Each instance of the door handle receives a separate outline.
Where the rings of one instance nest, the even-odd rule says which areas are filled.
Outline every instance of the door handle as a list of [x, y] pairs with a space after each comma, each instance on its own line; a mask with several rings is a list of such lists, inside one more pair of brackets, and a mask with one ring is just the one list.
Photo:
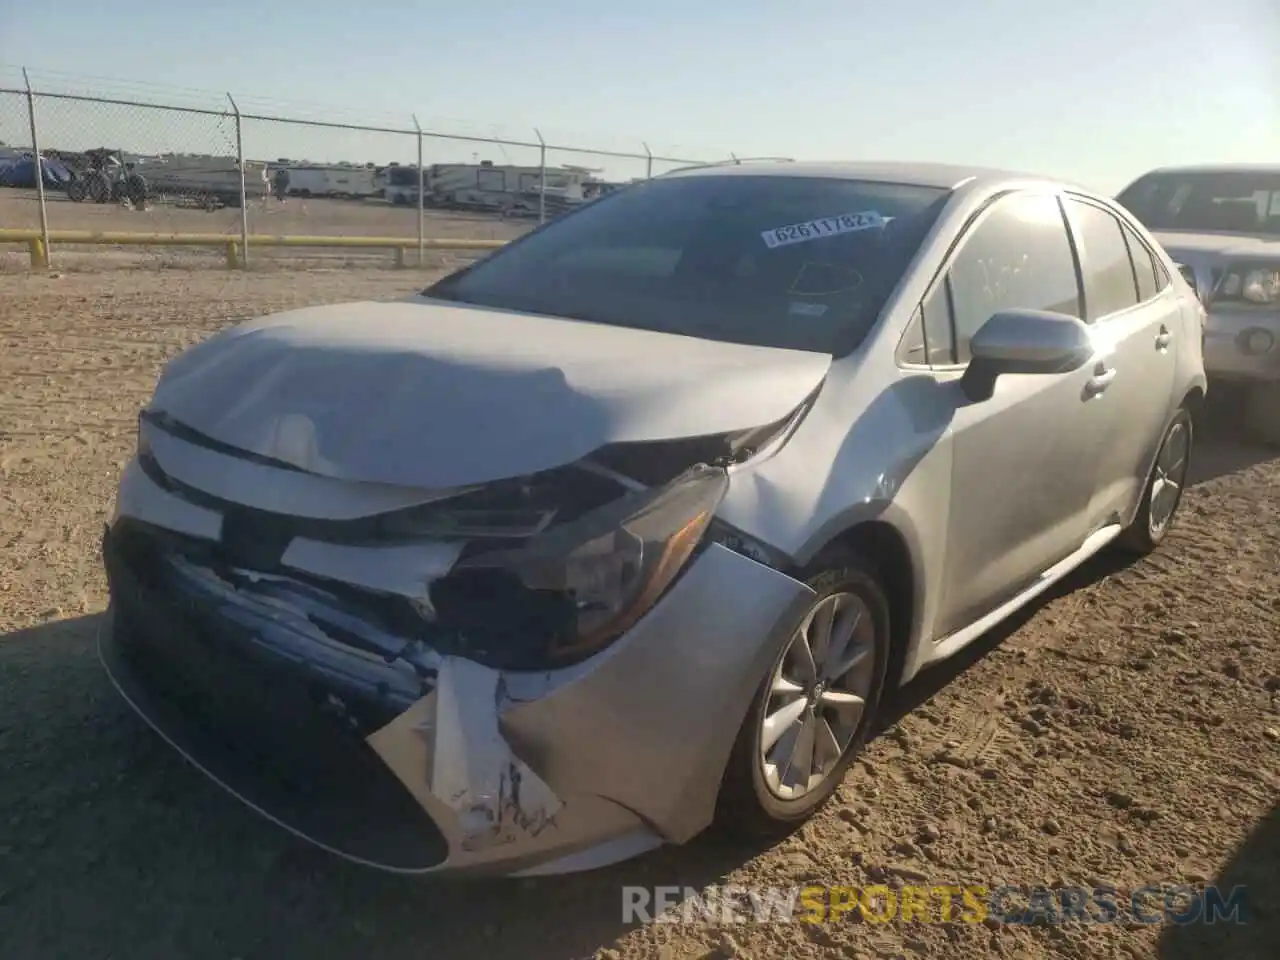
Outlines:
[[1108, 368], [1100, 363], [1095, 369], [1094, 374], [1087, 383], [1087, 391], [1089, 395], [1097, 395], [1102, 393], [1110, 386], [1116, 375], [1116, 368]]
[[1155, 344], [1157, 349], [1162, 351], [1167, 349], [1172, 340], [1172, 335], [1167, 327], [1162, 325], [1158, 334], [1155, 339]]

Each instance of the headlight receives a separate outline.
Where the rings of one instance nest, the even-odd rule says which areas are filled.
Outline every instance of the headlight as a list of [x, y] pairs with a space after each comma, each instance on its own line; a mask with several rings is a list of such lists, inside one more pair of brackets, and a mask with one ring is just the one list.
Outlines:
[[1257, 269], [1249, 271], [1244, 277], [1240, 295], [1245, 299], [1254, 303], [1269, 304], [1277, 301], [1280, 297], [1280, 270], [1268, 269]]
[[448, 576], [432, 584], [431, 598], [441, 626], [457, 634], [468, 656], [508, 669], [543, 669], [580, 660], [608, 645], [641, 618], [665, 592], [699, 545], [729, 484], [723, 469], [699, 466], [660, 488], [633, 493], [570, 522], [550, 528], [516, 548], [484, 552], [462, 560]]

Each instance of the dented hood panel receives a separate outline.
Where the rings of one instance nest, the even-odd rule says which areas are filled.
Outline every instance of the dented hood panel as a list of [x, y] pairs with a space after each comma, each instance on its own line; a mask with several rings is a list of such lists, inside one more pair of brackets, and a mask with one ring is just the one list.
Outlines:
[[288, 311], [224, 330], [169, 362], [150, 406], [220, 442], [312, 472], [341, 479], [433, 488], [481, 483], [565, 465], [611, 443], [673, 439], [756, 427], [782, 418], [820, 384], [832, 362], [829, 355], [734, 344], [412, 298], [397, 302], [360, 302]]

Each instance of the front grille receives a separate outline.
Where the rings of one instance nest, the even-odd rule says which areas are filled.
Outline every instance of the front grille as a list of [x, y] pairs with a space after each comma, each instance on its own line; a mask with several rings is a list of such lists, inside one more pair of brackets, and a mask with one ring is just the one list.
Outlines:
[[346, 690], [339, 699], [312, 676], [255, 654], [253, 643], [236, 642], [245, 629], [167, 583], [142, 547], [108, 534], [103, 546], [114, 615], [109, 668], [138, 708], [183, 751], [241, 798], [322, 845], [352, 857], [395, 869], [426, 869], [444, 861], [447, 845], [427, 814], [363, 740], [370, 728], [390, 720], [390, 711], [352, 710]]
[[286, 518], [279, 515], [241, 507], [228, 506], [224, 511], [221, 529], [221, 553], [226, 562], [231, 565], [262, 572], [275, 572], [279, 570], [283, 556], [294, 536], [294, 525]]

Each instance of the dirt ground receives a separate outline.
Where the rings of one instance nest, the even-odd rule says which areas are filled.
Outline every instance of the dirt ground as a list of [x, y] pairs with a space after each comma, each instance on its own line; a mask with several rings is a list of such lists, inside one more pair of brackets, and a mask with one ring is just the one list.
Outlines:
[[[166, 358], [237, 317], [316, 302], [406, 293], [424, 284], [424, 274], [384, 269], [238, 272], [179, 269], [0, 275], [0, 956], [8, 960], [186, 960], [470, 957], [963, 957], [1274, 958], [1280, 923], [1280, 457], [1231, 439], [1232, 399], [1224, 391], [1199, 425], [1194, 477], [1175, 532], [1156, 556], [1126, 567], [1104, 557], [1024, 615], [897, 695], [886, 723], [831, 804], [803, 830], [771, 849], [743, 848], [712, 832], [690, 845], [583, 876], [459, 885], [413, 882], [345, 864], [291, 839], [207, 782], [133, 717], [102, 675], [93, 640], [106, 597], [97, 544], [119, 470], [132, 449], [136, 414]], [[1247, 884], [1249, 924], [1155, 928], [1132, 922], [1100, 926], [867, 923], [854, 914], [837, 924], [623, 924], [621, 886], [809, 883], [1112, 884], [1127, 890], [1154, 883]]]

